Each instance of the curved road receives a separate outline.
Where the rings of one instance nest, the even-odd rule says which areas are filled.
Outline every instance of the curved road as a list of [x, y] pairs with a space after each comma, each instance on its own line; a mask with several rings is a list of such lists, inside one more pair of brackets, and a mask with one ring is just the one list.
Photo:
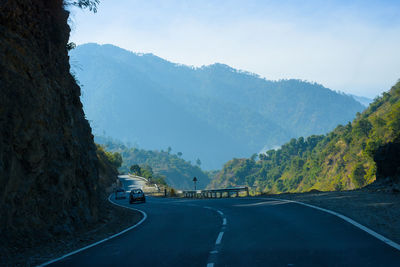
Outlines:
[[[352, 225], [333, 215], [298, 204], [274, 200], [246, 198], [191, 200], [152, 198], [148, 196], [147, 203], [130, 205], [127, 200], [111, 200], [116, 203], [140, 209], [148, 215], [147, 219], [135, 229], [108, 241], [52, 264], [52, 266], [211, 266], [362, 266], [400, 266], [400, 252]], [[124, 179], [123, 183], [125, 187], [137, 182]]]
[[127, 175], [119, 175], [119, 179], [121, 182], [123, 186], [126, 191], [129, 191], [134, 188], [142, 188], [146, 185], [146, 181], [143, 179], [132, 178], [131, 176]]

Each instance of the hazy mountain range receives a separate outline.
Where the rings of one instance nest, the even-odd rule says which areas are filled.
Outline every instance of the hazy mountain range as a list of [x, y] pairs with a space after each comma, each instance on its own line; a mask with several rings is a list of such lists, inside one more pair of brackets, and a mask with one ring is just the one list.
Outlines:
[[368, 107], [373, 101], [373, 99], [367, 97], [354, 95], [351, 95], [355, 100], [359, 102], [366, 107]]
[[237, 70], [223, 64], [215, 64], [198, 68], [172, 63], [154, 55], [134, 53], [112, 45], [85, 44], [78, 47], [70, 52], [72, 71], [82, 86], [82, 97], [85, 113], [92, 126], [95, 134], [107, 135], [134, 144], [145, 149], [165, 149], [170, 146], [174, 152], [183, 152], [183, 158], [191, 160], [201, 159], [203, 169], [220, 169], [223, 163], [234, 157], [245, 157], [258, 152], [263, 148], [277, 147], [294, 137], [325, 133], [331, 130], [338, 124], [344, 124], [353, 119], [356, 112], [360, 112], [365, 108], [351, 96], [333, 91], [319, 84], [296, 80], [270, 81], [248, 72]]

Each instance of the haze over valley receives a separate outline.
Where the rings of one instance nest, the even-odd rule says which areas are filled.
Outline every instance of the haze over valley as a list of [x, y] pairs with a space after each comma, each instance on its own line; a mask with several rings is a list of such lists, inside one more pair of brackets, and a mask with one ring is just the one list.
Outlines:
[[134, 53], [111, 45], [99, 45], [91, 43], [79, 46], [70, 52], [72, 71], [82, 86], [82, 101], [86, 115], [96, 135], [105, 135], [144, 149], [162, 150], [171, 147], [174, 152], [182, 152], [185, 159], [192, 161], [201, 160], [203, 169], [220, 169], [225, 162], [235, 157], [248, 157], [263, 150], [278, 147], [292, 138], [314, 134], [322, 134], [331, 130], [338, 124], [344, 124], [353, 119], [356, 113], [363, 110], [364, 106], [349, 95], [333, 91], [319, 84], [296, 80], [269, 81], [255, 74], [235, 69], [220, 63], [196, 68], [170, 62], [151, 54]]
[[400, 55], [398, 45], [400, 38], [400, 2], [392, 0], [367, 1], [319, 0], [302, 1], [224, 0], [146, 0], [0, 0], [0, 266], [197, 266], [201, 267], [328, 266], [372, 266], [399, 267], [400, 258], [400, 79]]

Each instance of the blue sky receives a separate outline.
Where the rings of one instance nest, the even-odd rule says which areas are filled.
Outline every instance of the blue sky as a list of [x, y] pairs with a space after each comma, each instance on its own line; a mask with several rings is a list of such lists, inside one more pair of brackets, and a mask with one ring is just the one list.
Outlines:
[[400, 77], [400, 0], [335, 1], [331, 0], [320, 1], [288, 0], [272, 1], [248, 0], [244, 1], [204, 0], [167, 0], [163, 1], [111, 0], [101, 0], [97, 14], [75, 9], [71, 9], [71, 40], [78, 44], [93, 42], [104, 44], [110, 43], [135, 52], [151, 53], [171, 61], [184, 64], [198, 66], [211, 64], [217, 62], [224, 63], [236, 68], [253, 72], [272, 80], [294, 78], [317, 82], [332, 89], [369, 97], [373, 97], [389, 89]]

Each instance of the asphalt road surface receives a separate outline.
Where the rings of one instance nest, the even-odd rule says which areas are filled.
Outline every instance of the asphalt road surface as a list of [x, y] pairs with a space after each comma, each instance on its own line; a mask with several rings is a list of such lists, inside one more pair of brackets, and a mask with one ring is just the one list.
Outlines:
[[[127, 200], [111, 200], [114, 202], [139, 209], [145, 212], [148, 217], [141, 225], [122, 235], [91, 248], [52, 264], [52, 266], [207, 266], [279, 266], [283, 267], [292, 266], [400, 266], [400, 252], [352, 225], [335, 216], [302, 205], [275, 200], [243, 198], [191, 200], [154, 198], [148, 197], [147, 203], [129, 205]], [[125, 187], [132, 185], [127, 178], [122, 181]]]
[[125, 190], [129, 192], [131, 189], [136, 188], [141, 188], [145, 186], [146, 185], [146, 181], [143, 179], [135, 179], [128, 175], [120, 175], [119, 178]]

